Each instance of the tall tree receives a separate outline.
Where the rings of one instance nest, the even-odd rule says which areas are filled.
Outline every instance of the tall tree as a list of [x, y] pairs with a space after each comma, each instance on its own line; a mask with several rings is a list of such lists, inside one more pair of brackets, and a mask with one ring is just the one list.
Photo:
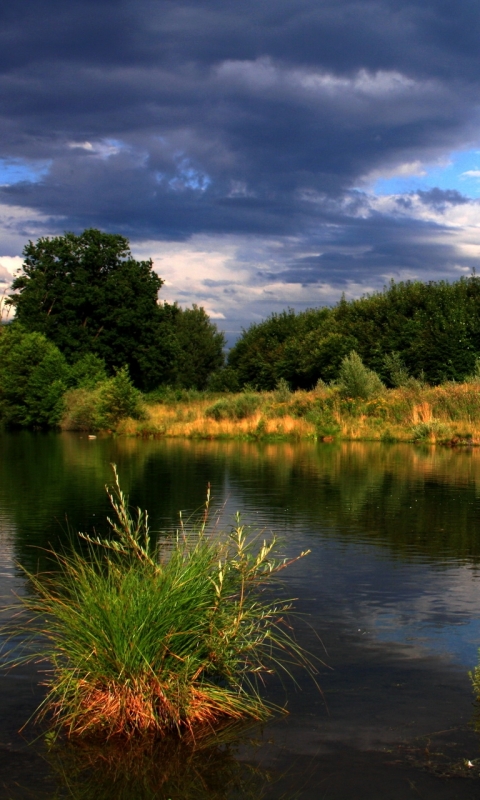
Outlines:
[[177, 312], [175, 318], [175, 329], [179, 350], [174, 366], [173, 383], [181, 387], [201, 389], [205, 387], [210, 374], [221, 368], [224, 363], [224, 357], [225, 337], [210, 320], [204, 309], [194, 304], [192, 308], [182, 309], [177, 307]]
[[158, 306], [157, 297], [163, 281], [152, 269], [152, 260], [138, 261], [131, 256], [128, 239], [116, 234], [107, 234], [95, 229], [89, 229], [78, 235], [69, 233], [53, 238], [42, 237], [35, 243], [30, 241], [23, 250], [24, 260], [22, 271], [13, 282], [13, 293], [8, 300], [16, 308], [16, 319], [26, 330], [42, 333], [60, 349], [69, 362], [73, 362], [87, 353], [94, 353], [104, 360], [109, 371], [127, 364], [135, 384], [146, 389], [161, 383], [176, 354], [175, 335], [167, 323], [168, 311]]

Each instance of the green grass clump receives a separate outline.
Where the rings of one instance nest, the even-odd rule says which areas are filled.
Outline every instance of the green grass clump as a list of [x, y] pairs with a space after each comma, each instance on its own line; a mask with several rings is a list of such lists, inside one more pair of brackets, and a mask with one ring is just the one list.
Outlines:
[[108, 540], [82, 535], [88, 546], [87, 555], [74, 552], [55, 556], [59, 569], [53, 574], [28, 575], [34, 591], [20, 601], [29, 618], [24, 628], [30, 635], [29, 651], [22, 661], [45, 659], [50, 663], [46, 684], [49, 690], [37, 716], [51, 718], [54, 730], [64, 730], [68, 735], [97, 734], [108, 738], [116, 734], [131, 736], [140, 733], [192, 732], [201, 726], [248, 717], [259, 720], [266, 718], [273, 708], [262, 700], [256, 688], [256, 677], [296, 661], [309, 668], [309, 662], [283, 622], [292, 602], [273, 598], [264, 588], [289, 562], [272, 558], [275, 541], [255, 541], [238, 519], [228, 534], [208, 526], [208, 501], [201, 523], [190, 531], [182, 526], [175, 536], [151, 540], [146, 512], [130, 513], [116, 473], [113, 488], [107, 490], [115, 515]]
[[250, 393], [244, 393], [233, 398], [227, 397], [221, 399], [206, 409], [205, 414], [206, 418], [211, 418], [217, 421], [226, 420], [241, 420], [249, 417], [255, 414], [261, 404], [261, 396]]

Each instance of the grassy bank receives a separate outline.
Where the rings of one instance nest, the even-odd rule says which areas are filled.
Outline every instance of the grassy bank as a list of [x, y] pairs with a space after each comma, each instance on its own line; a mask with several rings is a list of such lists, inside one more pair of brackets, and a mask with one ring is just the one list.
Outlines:
[[[166, 391], [161, 395], [147, 398], [137, 419], [123, 417], [108, 429], [124, 435], [202, 438], [241, 438], [264, 439], [286, 438], [402, 441], [424, 441], [458, 444], [480, 444], [480, 382], [450, 383], [432, 387], [413, 382], [409, 386], [385, 390], [369, 401], [346, 397], [335, 387], [320, 387], [312, 391], [289, 392], [285, 387], [275, 392], [227, 394], [219, 395], [196, 392]], [[85, 412], [90, 396], [86, 396], [81, 414], [75, 406], [76, 397], [73, 392], [67, 399], [67, 409], [62, 424], [64, 430], [94, 430], [93, 415]]]

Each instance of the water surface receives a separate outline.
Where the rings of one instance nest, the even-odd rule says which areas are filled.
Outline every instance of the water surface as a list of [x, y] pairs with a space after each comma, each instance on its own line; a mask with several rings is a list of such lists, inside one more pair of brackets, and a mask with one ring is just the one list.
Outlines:
[[297, 675], [302, 690], [272, 679], [264, 687], [269, 699], [288, 707], [289, 715], [260, 728], [250, 728], [195, 753], [171, 742], [147, 753], [115, 752], [114, 748], [67, 748], [46, 760], [41, 741], [29, 745], [36, 732], [29, 728], [23, 739], [17, 732], [43, 697], [38, 666], [0, 675], [0, 690], [3, 713], [0, 724], [0, 781], [5, 797], [22, 798], [182, 798], [313, 798], [478, 798], [480, 770], [463, 768], [464, 761], [480, 758], [479, 737], [471, 723], [474, 709], [468, 672], [477, 662], [480, 639], [480, 450], [351, 443], [341, 444], [208, 442], [86, 438], [75, 434], [19, 434], [0, 435], [0, 591], [6, 604], [9, 593], [26, 591], [17, 561], [30, 569], [45, 565], [45, 548], [65, 543], [68, 529], [103, 532], [108, 506], [103, 486], [111, 478], [110, 463], [115, 462], [132, 503], [149, 509], [153, 529], [174, 528], [180, 509], [185, 517], [204, 503], [207, 482], [212, 486], [214, 512], [221, 512], [226, 526], [238, 509], [247, 523], [278, 533], [287, 556], [308, 548], [313, 552], [285, 573], [285, 593], [297, 597], [296, 608], [305, 616], [297, 624], [297, 639], [325, 663], [318, 668], [321, 693], [305, 675]]

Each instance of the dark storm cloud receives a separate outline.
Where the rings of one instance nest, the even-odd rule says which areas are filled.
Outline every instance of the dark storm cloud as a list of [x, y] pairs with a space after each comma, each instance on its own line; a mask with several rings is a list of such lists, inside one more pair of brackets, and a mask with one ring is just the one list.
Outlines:
[[469, 199], [456, 190], [443, 190], [436, 187], [428, 191], [418, 190], [416, 193], [422, 203], [437, 209], [444, 209], [450, 205], [463, 205], [469, 202]]
[[[58, 0], [21, 0], [0, 10], [0, 157], [49, 166], [39, 179], [11, 182], [0, 190], [3, 204], [27, 207], [50, 217], [59, 230], [96, 226], [125, 233], [133, 239], [185, 240], [194, 233], [288, 236], [331, 248], [314, 257], [293, 260], [280, 279], [300, 281], [358, 279], [391, 268], [424, 270], [435, 263], [448, 271], [455, 260], [452, 245], [420, 241], [418, 222], [371, 213], [353, 218], [353, 206], [360, 201], [353, 189], [364, 176], [411, 161], [435, 158], [474, 139], [478, 119], [480, 11], [477, 2], [437, 0], [354, 2], [347, 0], [198, 0], [189, 4], [172, 0], [85, 0], [65, 3]], [[436, 209], [463, 202], [458, 192], [418, 192], [421, 203]], [[363, 254], [346, 252], [351, 247], [364, 248]]]

